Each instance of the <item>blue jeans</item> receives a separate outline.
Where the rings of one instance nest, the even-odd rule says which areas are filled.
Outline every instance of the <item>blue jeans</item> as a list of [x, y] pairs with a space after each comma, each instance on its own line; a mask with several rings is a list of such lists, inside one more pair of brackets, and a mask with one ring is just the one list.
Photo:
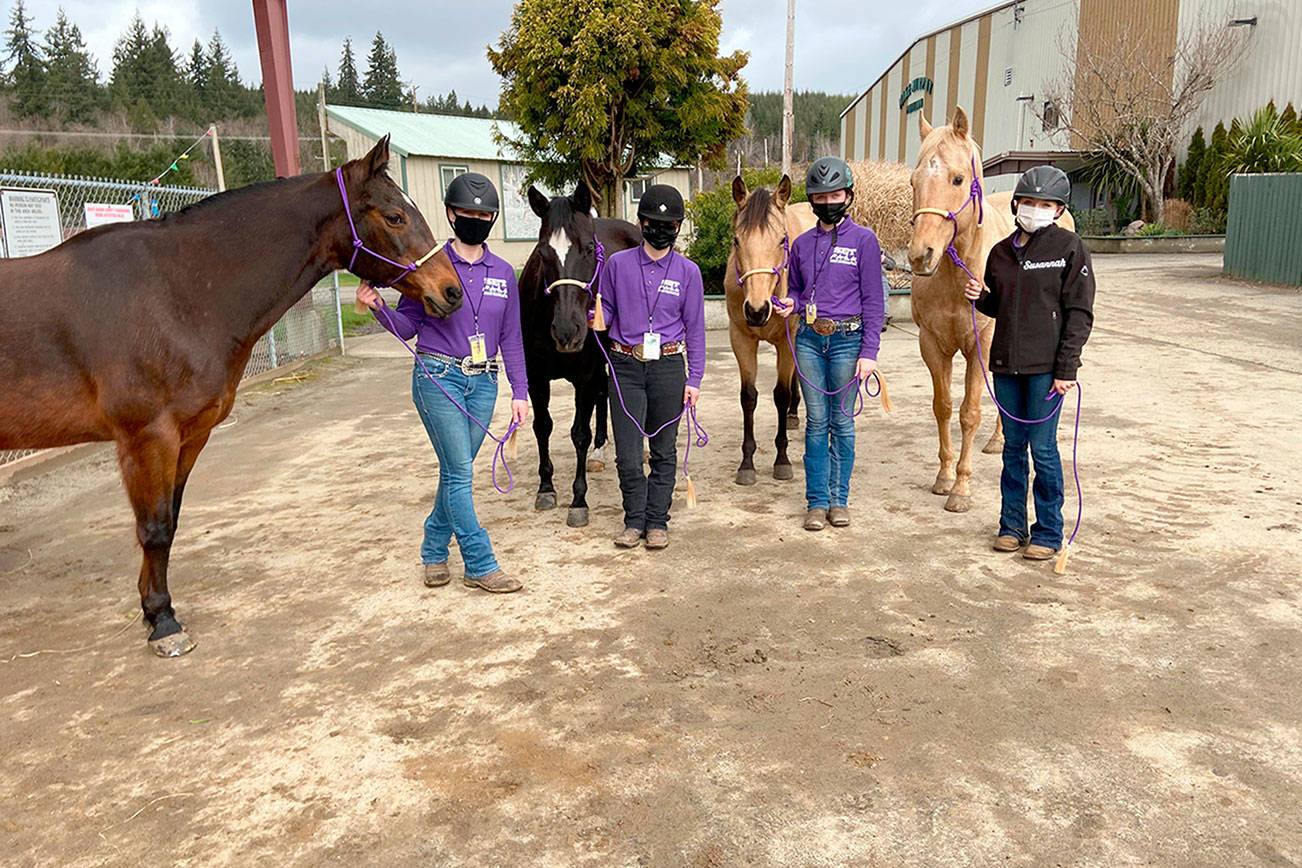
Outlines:
[[[999, 534], [1026, 540], [1028, 536], [1027, 500], [1029, 476], [1028, 447], [1035, 471], [1033, 489], [1036, 522], [1029, 529], [1030, 543], [1054, 549], [1060, 548], [1063, 536], [1062, 510], [1064, 497], [1062, 468], [1057, 442], [1057, 429], [1061, 406], [1060, 401], [1052, 417], [1038, 424], [1030, 425], [1015, 421], [1002, 413], [1004, 428], [1003, 467], [1001, 482], [1002, 503]], [[1043, 400], [1052, 387], [1053, 374], [1013, 375], [994, 373], [993, 379], [994, 392], [1000, 404], [1007, 412], [1025, 419], [1041, 419], [1056, 404]]]
[[[854, 420], [841, 411], [841, 397], [845, 397], [844, 406], [852, 412], [855, 398], [853, 393], [828, 396], [805, 387], [806, 405], [805, 451], [803, 462], [805, 470], [807, 509], [847, 506], [851, 474], [855, 458], [855, 435]], [[861, 332], [846, 334], [838, 332], [824, 338], [801, 320], [795, 342], [797, 361], [804, 376], [825, 391], [834, 391], [843, 387], [854, 377], [862, 345]]]
[[[462, 413], [424, 373], [419, 365], [414, 365], [412, 388], [413, 400], [439, 460], [439, 482], [434, 506], [425, 522], [421, 558], [424, 564], [448, 562], [450, 540], [455, 533], [464, 564], [465, 577], [480, 578], [499, 570], [487, 532], [478, 522], [474, 507], [472, 489], [474, 459], [485, 437], [484, 431]], [[449, 393], [486, 426], [490, 423], [497, 394], [497, 374], [487, 373], [466, 376], [460, 369], [424, 356], [424, 366]]]

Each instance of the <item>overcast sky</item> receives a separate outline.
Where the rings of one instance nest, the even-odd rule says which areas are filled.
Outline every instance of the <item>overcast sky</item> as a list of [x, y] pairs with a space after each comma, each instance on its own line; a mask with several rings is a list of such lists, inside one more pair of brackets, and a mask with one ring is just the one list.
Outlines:
[[[512, 1], [496, 0], [367, 3], [350, 0], [288, 0], [294, 82], [301, 89], [314, 86], [326, 65], [335, 74], [344, 37], [353, 38], [359, 69], [363, 73], [370, 42], [378, 28], [396, 49], [401, 76], [417, 85], [419, 98], [453, 89], [476, 104], [496, 104], [499, 82], [485, 56], [485, 46], [496, 41], [509, 22]], [[856, 93], [867, 87], [917, 36], [994, 4], [994, 0], [867, 0], [797, 0], [794, 79], [796, 89]], [[214, 28], [220, 29], [247, 84], [261, 81], [251, 4], [246, 0], [26, 0], [34, 28], [42, 32], [53, 23], [60, 5], [80, 28], [105, 80], [111, 71], [113, 46], [137, 9], [149, 27], [156, 22], [167, 28], [177, 53], [187, 55], [196, 36], [206, 43]], [[753, 90], [776, 90], [782, 88], [786, 0], [723, 0], [723, 51], [750, 50], [750, 61], [743, 73]]]

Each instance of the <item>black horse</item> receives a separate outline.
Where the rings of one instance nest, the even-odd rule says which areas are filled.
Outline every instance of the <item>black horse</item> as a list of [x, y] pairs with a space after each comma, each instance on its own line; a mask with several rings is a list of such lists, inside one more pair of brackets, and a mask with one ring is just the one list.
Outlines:
[[[594, 278], [597, 267], [596, 241], [600, 241], [606, 256], [641, 243], [640, 230], [627, 221], [591, 217], [591, 198], [587, 186], [581, 182], [573, 195], [549, 199], [531, 185], [528, 191], [529, 206], [541, 219], [539, 241], [523, 269], [520, 282], [523, 334], [530, 395], [534, 413], [533, 426], [539, 449], [539, 486], [534, 508], [542, 511], [557, 507], [549, 448], [552, 421], [549, 411], [551, 380], [564, 379], [574, 385], [576, 414], [570, 432], [576, 453], [576, 473], [567, 524], [572, 527], [587, 526], [589, 513], [586, 501], [587, 450], [593, 443], [592, 416], [597, 411], [596, 450], [607, 442], [607, 369], [595, 335], [589, 327], [588, 314], [594, 307], [595, 284], [585, 288]], [[575, 283], [555, 283], [564, 279]]]

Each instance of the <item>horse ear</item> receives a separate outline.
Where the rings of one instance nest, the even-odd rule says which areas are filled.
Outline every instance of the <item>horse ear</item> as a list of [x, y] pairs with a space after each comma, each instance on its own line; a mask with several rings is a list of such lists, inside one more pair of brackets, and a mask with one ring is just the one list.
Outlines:
[[364, 163], [367, 167], [370, 176], [374, 176], [386, 172], [390, 158], [390, 134], [384, 134], [364, 159]]
[[919, 128], [920, 140], [925, 141], [928, 135], [932, 132], [933, 128], [925, 116], [920, 111], [919, 116]]
[[748, 195], [748, 190], [746, 184], [739, 173], [732, 182], [732, 190], [735, 202], [737, 206], [741, 206], [745, 201]]
[[576, 210], [582, 213], [586, 214], [590, 212], [592, 207], [592, 201], [591, 194], [586, 182], [580, 181], [577, 185], [574, 194], [570, 197]]
[[543, 194], [531, 183], [527, 191], [527, 198], [533, 213], [540, 218], [546, 219], [549, 202], [548, 198]]
[[779, 207], [785, 207], [789, 201], [791, 193], [792, 182], [787, 174], [783, 174], [776, 191], [776, 200]]
[[953, 131], [961, 137], [967, 137], [969, 130], [969, 123], [967, 114], [961, 106], [956, 107], [955, 116], [952, 125]]

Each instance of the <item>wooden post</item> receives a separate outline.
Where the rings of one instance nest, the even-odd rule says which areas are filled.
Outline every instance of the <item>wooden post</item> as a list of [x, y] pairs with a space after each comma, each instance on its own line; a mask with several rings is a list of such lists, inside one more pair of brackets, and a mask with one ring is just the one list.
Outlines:
[[783, 102], [783, 128], [782, 173], [790, 176], [792, 155], [793, 121], [793, 67], [794, 43], [795, 0], [788, 0], [786, 39], [786, 57]]
[[224, 172], [219, 141], [217, 124], [214, 123], [210, 125], [210, 134], [212, 142], [212, 149], [215, 168], [217, 176], [217, 183], [219, 192], [227, 190], [224, 178]]
[[[322, 166], [324, 171], [329, 172], [331, 168], [327, 131], [326, 99], [324, 82], [318, 82], [318, 118], [320, 130], [322, 153]], [[345, 340], [342, 322], [342, 304], [340, 296], [339, 275], [337, 270], [331, 273], [336, 315], [337, 329], [341, 356], [345, 354]]]

